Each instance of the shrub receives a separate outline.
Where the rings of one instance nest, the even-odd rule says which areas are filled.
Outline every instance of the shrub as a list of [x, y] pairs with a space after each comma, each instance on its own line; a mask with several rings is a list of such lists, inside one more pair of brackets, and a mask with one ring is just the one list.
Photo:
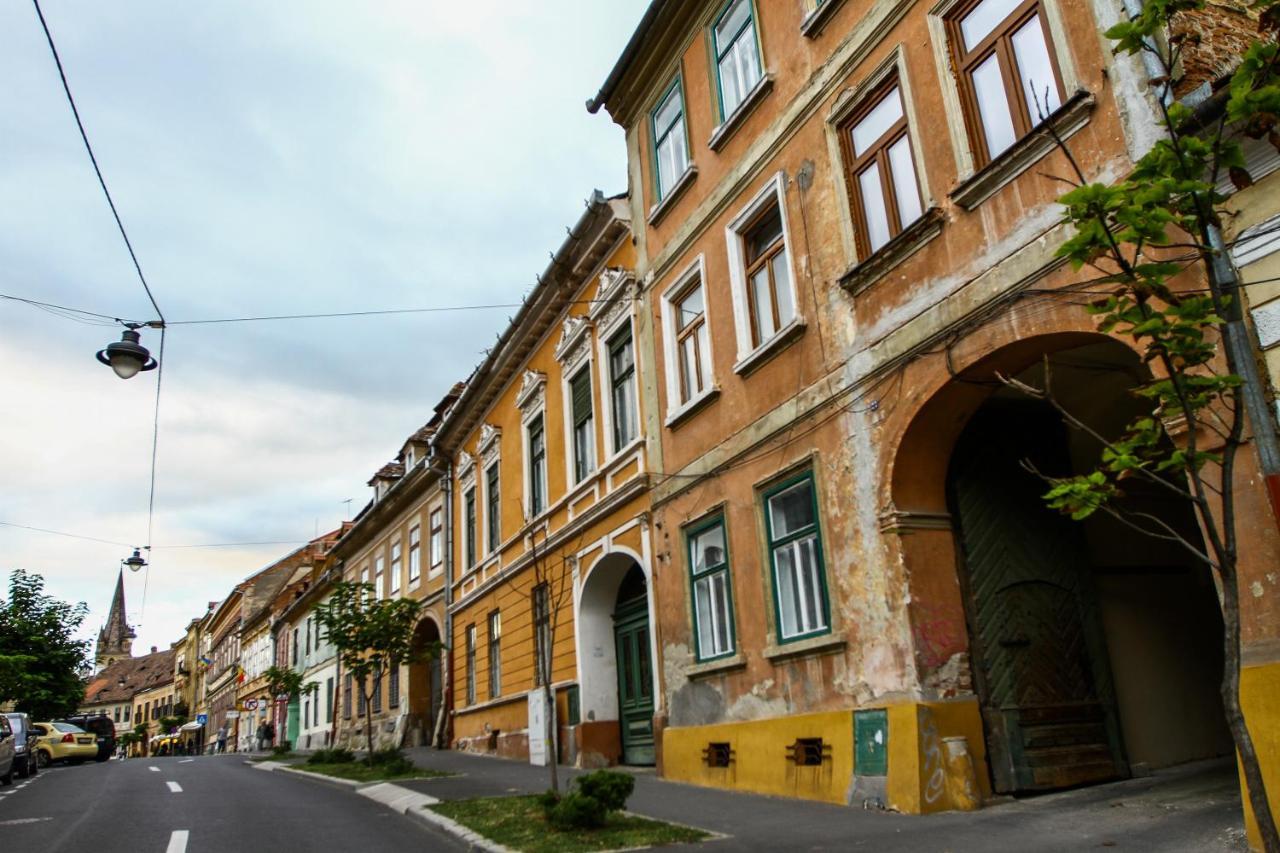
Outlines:
[[624, 810], [628, 798], [634, 791], [635, 779], [632, 775], [623, 772], [604, 770], [600, 770], [577, 777], [575, 781], [581, 794], [594, 798], [607, 812]]
[[575, 791], [564, 796], [548, 813], [548, 822], [557, 829], [565, 830], [599, 828], [604, 825], [607, 811], [599, 801], [592, 797]]
[[393, 774], [407, 773], [413, 770], [415, 766], [399, 749], [389, 748], [373, 752], [369, 758], [369, 765], [378, 766], [388, 773]]
[[538, 796], [538, 803], [542, 809], [545, 816], [549, 822], [551, 818], [551, 813], [561, 800], [560, 794], [555, 789], [549, 789], [542, 794]]
[[349, 750], [341, 748], [335, 748], [331, 749], [319, 749], [312, 753], [307, 759], [307, 763], [312, 764], [332, 764], [353, 763], [356, 759], [355, 755]]
[[280, 756], [288, 754], [290, 751], [290, 744], [272, 745], [271, 752], [273, 755]]

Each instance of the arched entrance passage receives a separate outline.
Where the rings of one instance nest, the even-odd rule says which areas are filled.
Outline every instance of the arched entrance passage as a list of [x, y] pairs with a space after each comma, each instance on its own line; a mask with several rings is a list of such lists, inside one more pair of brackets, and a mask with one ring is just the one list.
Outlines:
[[[420, 745], [432, 744], [442, 703], [443, 685], [440, 651], [428, 659], [409, 666], [408, 695], [410, 720], [409, 720], [410, 741]], [[434, 619], [426, 617], [417, 625], [413, 640], [415, 649], [436, 648], [441, 639], [440, 630]]]
[[[578, 602], [577, 629], [581, 712], [585, 731], [596, 730], [595, 743], [627, 764], [650, 765], [655, 762], [653, 722], [654, 705], [653, 662], [649, 618], [648, 581], [639, 563], [630, 555], [615, 553], [602, 557], [591, 569], [582, 584]], [[617, 740], [606, 746], [599, 734], [612, 734]]]
[[[1051, 353], [1054, 393], [1066, 408], [1103, 435], [1115, 435], [1142, 405], [1127, 391], [1145, 375], [1136, 354], [1105, 336], [1084, 339], [1029, 340], [965, 372], [920, 412], [921, 424], [934, 427], [911, 435], [916, 475], [931, 475], [899, 491], [897, 480], [913, 467], [895, 470], [895, 505], [950, 522], [936, 525], [950, 540], [948, 548], [935, 536], [930, 549], [934, 558], [949, 554], [954, 580], [947, 590], [945, 561], [921, 562], [919, 546], [902, 548], [918, 607], [911, 612], [920, 668], [926, 670], [938, 613], [958, 615], [966, 630], [951, 643], [966, 655], [982, 714], [993, 789], [1006, 792], [1043, 790], [1127, 776], [1134, 764], [1159, 767], [1231, 752], [1218, 694], [1221, 666], [1221, 623], [1209, 571], [1177, 544], [1140, 535], [1105, 515], [1074, 523], [1043, 507], [1044, 481], [1023, 466], [1026, 461], [1050, 477], [1090, 470], [1101, 445], [1082, 431], [1066, 428], [1054, 409], [993, 381], [996, 369], [1039, 387], [1044, 381], [1042, 354]], [[1196, 544], [1200, 535], [1188, 504], [1156, 485], [1129, 479], [1121, 508], [1156, 518]], [[920, 590], [913, 574], [921, 568]]]

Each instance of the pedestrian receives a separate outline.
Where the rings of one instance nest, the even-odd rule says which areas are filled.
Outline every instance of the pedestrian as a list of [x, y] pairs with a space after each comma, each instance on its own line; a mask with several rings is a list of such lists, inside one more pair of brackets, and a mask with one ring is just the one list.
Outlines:
[[217, 752], [221, 754], [225, 753], [228, 735], [228, 726], [224, 723], [223, 727], [219, 729], [217, 737]]
[[257, 751], [264, 751], [265, 749], [264, 743], [265, 739], [265, 723], [260, 723], [256, 731], [256, 735]]
[[274, 723], [267, 721], [263, 723], [265, 741], [267, 748], [273, 747], [275, 742], [275, 734]]

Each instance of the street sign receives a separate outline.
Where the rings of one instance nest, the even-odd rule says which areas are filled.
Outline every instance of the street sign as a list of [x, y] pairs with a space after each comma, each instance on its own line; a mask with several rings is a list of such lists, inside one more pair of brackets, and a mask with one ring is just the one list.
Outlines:
[[244, 704], [245, 710], [252, 711], [257, 710], [258, 706], [258, 700], [253, 698], [245, 700]]
[[228, 710], [225, 715], [225, 718], [229, 720], [234, 719], [238, 719], [241, 713], [237, 710]]
[[196, 715], [196, 722], [202, 726], [207, 724], [208, 720], [207, 714], [202, 713]]

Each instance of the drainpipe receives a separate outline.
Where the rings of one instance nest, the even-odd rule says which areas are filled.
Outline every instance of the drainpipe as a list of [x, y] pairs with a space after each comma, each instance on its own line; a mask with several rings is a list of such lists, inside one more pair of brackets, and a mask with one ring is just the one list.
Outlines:
[[442, 471], [444, 500], [444, 608], [441, 671], [441, 704], [444, 715], [444, 724], [441, 728], [439, 741], [436, 740], [436, 720], [432, 721], [432, 745], [442, 749], [452, 742], [452, 717], [451, 708], [453, 692], [453, 674], [451, 648], [453, 634], [451, 606], [453, 602], [453, 577], [454, 573], [453, 522], [454, 513], [453, 486], [454, 465], [450, 457], [445, 463]]

